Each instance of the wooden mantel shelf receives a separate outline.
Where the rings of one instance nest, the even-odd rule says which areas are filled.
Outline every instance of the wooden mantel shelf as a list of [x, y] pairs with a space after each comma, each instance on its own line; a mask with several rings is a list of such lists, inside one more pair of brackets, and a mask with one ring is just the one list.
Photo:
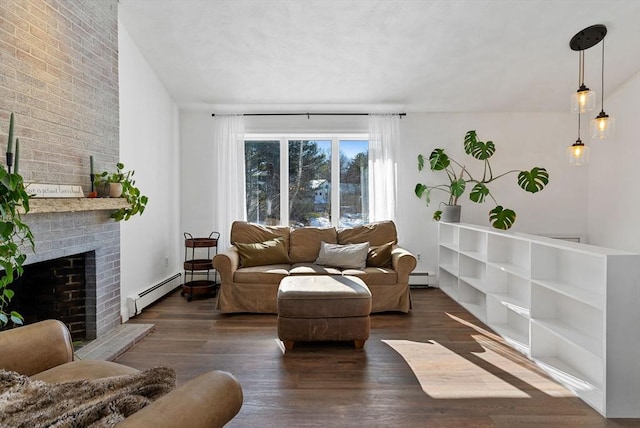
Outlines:
[[124, 208], [129, 206], [128, 202], [123, 198], [30, 198], [29, 203], [30, 209], [28, 214], [49, 213], [108, 210], [115, 210], [120, 208]]

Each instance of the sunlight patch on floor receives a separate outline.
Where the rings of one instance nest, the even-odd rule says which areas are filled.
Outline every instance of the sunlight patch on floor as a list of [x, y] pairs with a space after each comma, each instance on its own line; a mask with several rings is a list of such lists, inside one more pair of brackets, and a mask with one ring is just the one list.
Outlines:
[[[460, 354], [437, 342], [431, 341], [426, 343], [402, 340], [381, 340], [402, 356], [410, 367], [419, 381], [423, 391], [433, 398], [446, 399], [490, 398], [530, 398], [529, 393], [537, 391], [553, 396], [571, 396], [571, 393], [556, 383], [484, 346], [478, 345], [483, 350], [478, 352], [470, 352], [466, 355]], [[506, 372], [501, 376], [514, 378], [511, 383], [483, 368], [474, 359], [482, 359], [482, 364], [494, 370]]]
[[539, 374], [536, 370], [525, 367], [521, 364], [523, 360], [530, 361], [515, 351], [505, 346], [499, 345], [485, 337], [473, 335], [472, 337], [485, 349], [485, 352], [472, 353], [477, 357], [507, 373], [519, 381], [523, 382], [547, 395], [555, 397], [569, 397], [576, 395], [559, 384], [545, 376]]

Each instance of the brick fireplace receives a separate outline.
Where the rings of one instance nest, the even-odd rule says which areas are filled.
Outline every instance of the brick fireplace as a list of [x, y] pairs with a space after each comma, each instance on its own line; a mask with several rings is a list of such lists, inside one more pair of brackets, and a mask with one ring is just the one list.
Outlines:
[[[15, 136], [20, 139], [20, 172], [26, 182], [81, 185], [85, 192], [90, 192], [89, 157], [93, 155], [96, 171], [112, 169], [119, 158], [119, 108], [117, 0], [3, 0], [0, 4], [0, 140], [5, 142], [10, 113], [15, 112]], [[26, 215], [22, 218], [32, 229], [36, 243], [35, 254], [28, 254], [27, 265], [47, 260], [87, 253], [85, 273], [87, 296], [87, 332], [98, 337], [120, 324], [120, 226], [111, 219], [109, 209], [81, 204], [78, 209], [71, 208], [63, 212], [44, 209]]]
[[111, 211], [105, 210], [74, 212], [27, 214], [23, 218], [31, 228], [36, 239], [36, 252], [28, 255], [25, 270], [29, 270], [30, 264], [84, 254], [84, 276], [86, 316], [86, 339], [95, 339], [120, 324], [120, 242], [119, 225], [109, 217]]
[[[14, 281], [13, 289], [15, 294], [11, 302], [11, 310], [17, 310], [24, 318], [25, 325], [47, 319], [57, 319], [66, 324], [69, 329], [73, 341], [84, 341], [87, 337], [87, 292], [85, 270], [85, 261], [93, 257], [93, 253], [84, 253], [28, 265], [21, 276]], [[95, 337], [95, 331], [90, 334]]]

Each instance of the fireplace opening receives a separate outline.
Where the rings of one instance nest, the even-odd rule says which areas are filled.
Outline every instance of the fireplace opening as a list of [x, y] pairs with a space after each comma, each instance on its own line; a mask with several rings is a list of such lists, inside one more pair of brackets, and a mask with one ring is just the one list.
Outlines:
[[24, 274], [9, 286], [15, 293], [10, 305], [11, 310], [19, 312], [24, 318], [24, 323], [28, 324], [47, 319], [56, 319], [62, 321], [69, 329], [73, 341], [83, 341], [91, 338], [87, 333], [87, 283], [85, 271], [86, 263], [86, 253], [44, 261], [24, 266]]

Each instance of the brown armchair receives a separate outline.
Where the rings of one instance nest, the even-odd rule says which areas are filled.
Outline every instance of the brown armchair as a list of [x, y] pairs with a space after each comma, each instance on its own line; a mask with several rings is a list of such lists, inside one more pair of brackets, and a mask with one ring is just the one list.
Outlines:
[[[48, 320], [0, 332], [0, 368], [16, 372], [28, 376], [32, 379], [52, 383], [89, 379], [94, 379], [131, 374], [139, 370], [113, 362], [92, 360], [74, 360], [72, 344], [69, 331], [62, 322], [54, 320]], [[181, 426], [188, 427], [222, 427], [238, 413], [243, 402], [242, 389], [238, 381], [229, 373], [218, 371], [211, 371], [189, 381], [148, 405], [119, 423], [117, 427], [152, 427], [156, 428]]]

